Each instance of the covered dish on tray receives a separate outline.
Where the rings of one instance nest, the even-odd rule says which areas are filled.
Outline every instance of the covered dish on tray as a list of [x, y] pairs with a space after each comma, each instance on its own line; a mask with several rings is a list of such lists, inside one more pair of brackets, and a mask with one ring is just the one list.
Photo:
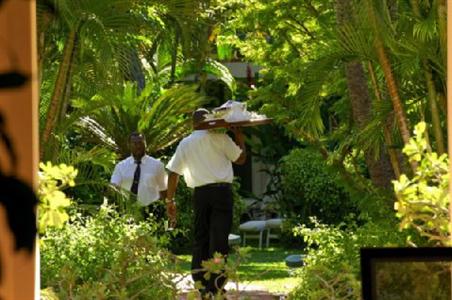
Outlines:
[[238, 126], [242, 127], [262, 125], [271, 123], [272, 119], [268, 118], [264, 115], [259, 114], [255, 112], [249, 112], [246, 107], [246, 103], [229, 100], [221, 106], [213, 109], [211, 113], [207, 114], [205, 120], [199, 124], [195, 129], [201, 129], [224, 128], [234, 127]]

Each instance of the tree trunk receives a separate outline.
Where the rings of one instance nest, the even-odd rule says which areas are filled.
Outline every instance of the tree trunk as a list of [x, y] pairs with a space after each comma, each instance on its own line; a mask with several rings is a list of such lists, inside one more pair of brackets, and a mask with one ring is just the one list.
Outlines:
[[447, 65], [447, 13], [447, 9], [446, 0], [438, 0], [437, 7], [437, 11], [438, 17], [437, 15], [438, 27], [440, 45], [440, 49], [443, 65]]
[[[363, 129], [369, 122], [371, 118], [371, 99], [368, 90], [367, 83], [362, 65], [360, 62], [355, 61], [347, 63], [345, 67], [347, 82], [351, 103], [353, 119], [359, 129]], [[376, 160], [374, 150], [366, 151], [365, 156], [366, 163], [369, 171], [370, 177], [375, 186], [382, 188], [390, 188], [392, 185], [391, 181], [394, 177], [395, 172], [391, 167], [388, 155], [384, 149], [380, 149], [380, 159]]]
[[443, 133], [441, 127], [440, 116], [437, 101], [438, 98], [431, 70], [428, 66], [426, 60], [423, 63], [425, 78], [426, 76], [426, 80], [428, 95], [428, 99], [430, 106], [431, 119], [436, 143], [436, 151], [440, 154], [445, 153], [445, 149], [444, 138]]
[[77, 33], [74, 29], [68, 35], [64, 49], [63, 53], [63, 57], [59, 67], [58, 73], [55, 84], [53, 93], [50, 102], [48, 109], [47, 114], [45, 125], [41, 135], [40, 148], [40, 158], [42, 159], [44, 155], [45, 146], [49, 141], [51, 134], [52, 134], [58, 120], [59, 115], [60, 111], [60, 106], [65, 93], [66, 88], [69, 83], [69, 76], [71, 67], [73, 60], [73, 55], [75, 48], [77, 37]]
[[382, 41], [378, 37], [375, 42], [375, 47], [377, 51], [378, 59], [382, 68], [384, 75], [387, 87], [390, 97], [392, 101], [395, 114], [398, 125], [404, 144], [408, 144], [411, 136], [410, 134], [408, 121], [404, 110], [402, 102], [399, 95], [397, 86], [396, 81], [393, 75], [392, 68], [390, 62], [383, 45]]
[[[397, 151], [393, 147], [393, 143], [391, 134], [392, 120], [388, 117], [385, 123], [383, 129], [385, 144], [387, 148], [392, 167], [396, 178], [399, 178], [402, 172], [401, 171], [400, 161], [399, 160]], [[372, 64], [369, 61], [368, 68], [371, 80], [374, 90], [377, 101], [383, 101], [381, 94]]]
[[[345, 70], [349, 94], [351, 103], [353, 119], [358, 129], [363, 129], [369, 122], [371, 118], [371, 106], [372, 104], [368, 89], [366, 77], [361, 62], [356, 60], [345, 63]], [[374, 185], [381, 188], [391, 188], [391, 179], [394, 179], [394, 172], [391, 168], [391, 165], [388, 156], [382, 148], [380, 159], [376, 160], [374, 151], [370, 150], [365, 153], [365, 158], [371, 179]], [[337, 21], [339, 29], [343, 26], [350, 23], [350, 18], [351, 6], [349, 0], [336, 0], [336, 9]]]
[[45, 45], [46, 34], [51, 24], [54, 20], [56, 12], [54, 5], [50, 2], [44, 2], [40, 6], [38, 2], [38, 9], [40, 12], [37, 13], [39, 17], [37, 20], [37, 34], [38, 56], [38, 79], [40, 84], [41, 82], [43, 72], [43, 68], [42, 66], [45, 58], [45, 54], [46, 50]]
[[[393, 106], [397, 122], [398, 127], [400, 131], [403, 142], [406, 144], [408, 143], [411, 136], [410, 134], [408, 121], [404, 110], [402, 102], [399, 95], [397, 86], [396, 81], [393, 74], [391, 64], [389, 59], [386, 53], [382, 39], [379, 33], [379, 24], [378, 24], [372, 1], [368, 0], [366, 2], [368, 14], [370, 22], [373, 27], [374, 35], [375, 33], [374, 47], [376, 51], [378, 60], [382, 68], [384, 74], [385, 80], [387, 87]], [[412, 164], [413, 171], [416, 169], [416, 165]]]
[[175, 77], [177, 62], [178, 47], [180, 42], [180, 33], [178, 29], [176, 28], [174, 32], [175, 35], [174, 40], [174, 48], [171, 54], [171, 68], [170, 79], [170, 83], [174, 83], [176, 78]]

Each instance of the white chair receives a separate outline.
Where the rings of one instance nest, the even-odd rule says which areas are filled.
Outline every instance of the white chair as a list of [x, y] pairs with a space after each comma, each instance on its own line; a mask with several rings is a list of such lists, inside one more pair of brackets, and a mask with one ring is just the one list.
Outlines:
[[272, 229], [275, 231], [280, 231], [282, 227], [283, 221], [283, 219], [281, 218], [272, 218], [274, 219], [269, 219], [265, 221], [265, 226], [267, 230], [266, 235], [266, 247], [268, 248], [269, 246], [270, 238], [279, 238], [279, 234], [273, 233], [272, 235], [271, 231]]
[[259, 250], [260, 248], [261, 250], [262, 246], [263, 233], [266, 228], [266, 221], [260, 220], [256, 220], [252, 221], [248, 221], [240, 225], [239, 228], [240, 231], [243, 232], [243, 246], [247, 245], [246, 244], [246, 238], [258, 238], [259, 240]]

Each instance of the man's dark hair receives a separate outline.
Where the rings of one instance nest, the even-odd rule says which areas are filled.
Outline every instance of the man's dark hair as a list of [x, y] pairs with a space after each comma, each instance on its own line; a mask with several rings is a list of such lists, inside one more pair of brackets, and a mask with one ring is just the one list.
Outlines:
[[130, 142], [133, 136], [134, 137], [139, 137], [143, 139], [145, 141], [146, 141], [145, 137], [142, 133], [138, 132], [133, 132], [129, 135], [128, 142]]
[[205, 115], [209, 113], [210, 112], [206, 109], [204, 108], [200, 108], [193, 112], [192, 116], [192, 120], [194, 124], [198, 124], [203, 121], [204, 121], [205, 117]]

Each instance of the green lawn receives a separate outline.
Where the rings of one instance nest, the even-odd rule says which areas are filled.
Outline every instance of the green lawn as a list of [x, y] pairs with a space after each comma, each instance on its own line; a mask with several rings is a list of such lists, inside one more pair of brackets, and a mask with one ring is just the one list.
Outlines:
[[[241, 286], [247, 285], [260, 286], [267, 291], [275, 293], [286, 293], [291, 289], [296, 286], [298, 279], [292, 276], [290, 270], [285, 264], [284, 260], [288, 255], [295, 254], [299, 254], [301, 250], [289, 250], [278, 247], [263, 248], [262, 251], [255, 247], [251, 247], [245, 260], [240, 265], [238, 271]], [[190, 267], [191, 255], [179, 255], [180, 263], [180, 267], [183, 272], [190, 272]], [[231, 254], [230, 259], [232, 260], [236, 259], [236, 254]]]

